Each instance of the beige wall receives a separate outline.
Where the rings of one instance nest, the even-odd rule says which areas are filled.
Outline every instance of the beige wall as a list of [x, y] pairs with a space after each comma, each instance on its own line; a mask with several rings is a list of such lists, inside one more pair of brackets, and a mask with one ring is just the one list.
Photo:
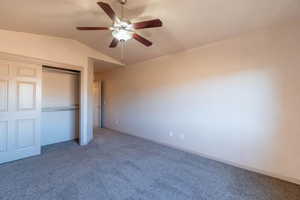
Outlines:
[[[300, 57], [300, 26], [283, 26], [245, 35], [232, 39], [141, 63], [121, 69], [96, 75], [98, 79], [105, 80], [104, 95], [106, 104], [104, 110], [104, 122], [106, 127], [153, 140], [230, 163], [295, 181], [300, 181]], [[169, 136], [172, 131], [174, 136]]]
[[88, 57], [105, 61], [119, 64], [119, 62], [81, 43], [74, 40], [56, 37], [19, 32], [9, 31], [0, 29], [0, 52], [2, 52], [31, 57], [63, 63], [78, 66], [88, 66]]
[[92, 103], [92, 94], [91, 90], [93, 77], [93, 61], [96, 60], [100, 61], [101, 60], [112, 63], [119, 63], [119, 62], [103, 54], [80, 43], [74, 40], [67, 39], [34, 34], [10, 31], [4, 30], [0, 30], [0, 53], [10, 54], [23, 56], [38, 59], [59, 63], [77, 66], [84, 68], [82, 80], [81, 90], [83, 94], [83, 98], [81, 99], [82, 107], [81, 106], [82, 116], [81, 131], [82, 133], [81, 144], [87, 144], [92, 138], [92, 127], [89, 119], [92, 115], [92, 111], [88, 105]]

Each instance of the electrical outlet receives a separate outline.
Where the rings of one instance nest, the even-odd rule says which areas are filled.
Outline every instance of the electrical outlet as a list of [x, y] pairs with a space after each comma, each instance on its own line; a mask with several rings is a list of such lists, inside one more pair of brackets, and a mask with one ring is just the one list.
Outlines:
[[174, 134], [171, 130], [169, 133], [170, 138], [171, 136], [172, 138]]
[[118, 125], [119, 124], [119, 120], [115, 120], [115, 124]]
[[185, 134], [180, 134], [180, 139], [183, 140], [185, 139]]

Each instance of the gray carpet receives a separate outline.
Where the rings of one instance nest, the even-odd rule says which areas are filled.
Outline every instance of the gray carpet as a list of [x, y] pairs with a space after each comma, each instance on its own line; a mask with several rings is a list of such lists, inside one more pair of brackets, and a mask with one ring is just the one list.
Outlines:
[[65, 143], [44, 147], [43, 155], [6, 164], [0, 166], [0, 200], [7, 200], [112, 200], [300, 200], [300, 186], [250, 172], [170, 148], [141, 139], [107, 130], [101, 130], [96, 135], [93, 143], [82, 148], [74, 142]]

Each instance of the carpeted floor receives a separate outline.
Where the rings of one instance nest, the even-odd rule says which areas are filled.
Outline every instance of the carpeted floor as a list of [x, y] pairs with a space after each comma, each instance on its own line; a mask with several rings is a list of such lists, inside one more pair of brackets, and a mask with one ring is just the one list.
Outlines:
[[300, 186], [253, 173], [187, 153], [173, 149], [141, 139], [107, 130], [101, 130], [96, 135], [93, 143], [83, 148], [74, 142], [63, 143], [45, 147], [42, 155], [6, 164], [0, 166], [0, 200], [6, 200], [96, 200], [300, 200]]

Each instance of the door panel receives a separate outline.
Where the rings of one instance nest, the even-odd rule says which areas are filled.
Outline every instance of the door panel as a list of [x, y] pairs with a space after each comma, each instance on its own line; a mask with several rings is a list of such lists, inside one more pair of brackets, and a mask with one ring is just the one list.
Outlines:
[[8, 62], [0, 61], [0, 76], [8, 76], [9, 74], [9, 63]]
[[18, 103], [18, 109], [19, 111], [30, 110], [34, 110], [35, 108], [36, 90], [36, 83], [28, 82], [17, 82], [18, 94], [17, 93]]
[[0, 108], [0, 163], [2, 163], [40, 154], [40, 126], [41, 104], [41, 71], [42, 67], [39, 65], [28, 64], [16, 62], [4, 61], [0, 61], [0, 101], [1, 99]]
[[17, 135], [16, 139], [17, 149], [32, 147], [34, 146], [35, 142], [35, 137], [36, 133], [35, 128], [35, 119], [24, 119], [20, 120], [17, 120], [17, 129], [16, 131]]
[[33, 68], [21, 66], [18, 67], [17, 75], [20, 77], [36, 77], [37, 75], [37, 70]]
[[8, 80], [0, 80], [0, 112], [7, 112], [8, 110]]
[[0, 152], [5, 152], [7, 151], [8, 137], [8, 121], [0, 121]]
[[93, 121], [94, 128], [101, 128], [101, 81], [94, 81], [93, 86], [93, 95], [94, 97], [93, 101], [94, 105]]

